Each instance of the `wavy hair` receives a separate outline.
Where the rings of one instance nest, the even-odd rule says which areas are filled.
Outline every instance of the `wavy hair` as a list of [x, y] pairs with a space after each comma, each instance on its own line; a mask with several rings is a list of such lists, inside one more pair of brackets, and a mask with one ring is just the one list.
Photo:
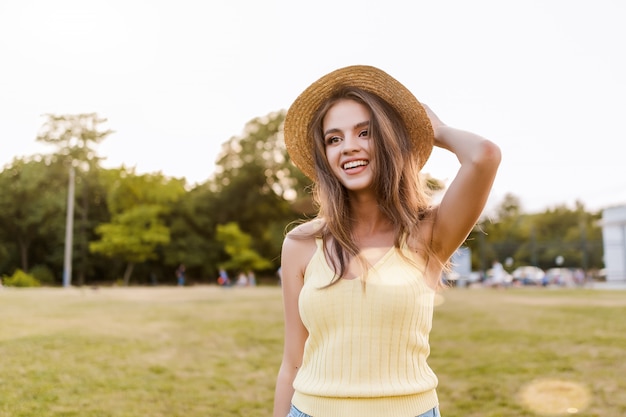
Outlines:
[[[317, 180], [313, 186], [313, 198], [319, 209], [317, 217], [323, 220], [319, 229], [311, 234], [322, 238], [325, 252], [336, 275], [328, 285], [334, 284], [345, 275], [350, 259], [356, 258], [363, 264], [365, 273], [368, 269], [364, 260], [359, 254], [359, 249], [355, 242], [352, 226], [353, 222], [348, 191], [333, 173], [326, 157], [325, 144], [323, 132], [323, 119], [330, 108], [340, 100], [353, 100], [366, 106], [370, 112], [370, 129], [371, 145], [370, 152], [373, 152], [373, 187], [379, 208], [392, 224], [394, 229], [394, 247], [399, 248], [405, 239], [417, 236], [416, 231], [430, 210], [430, 195], [420, 174], [421, 161], [416, 160], [415, 154], [412, 150], [412, 141], [400, 116], [391, 105], [378, 96], [356, 87], [345, 87], [325, 101], [314, 114], [309, 124], [309, 135], [313, 140], [314, 155]], [[430, 253], [425, 253], [427, 260]]]

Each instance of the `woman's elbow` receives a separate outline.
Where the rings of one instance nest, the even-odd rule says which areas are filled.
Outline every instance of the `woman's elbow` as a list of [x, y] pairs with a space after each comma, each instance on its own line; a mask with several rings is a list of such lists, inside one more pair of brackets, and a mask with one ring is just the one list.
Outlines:
[[490, 168], [496, 171], [500, 164], [502, 156], [500, 147], [493, 142], [486, 139], [481, 142], [480, 146], [480, 150], [478, 153], [477, 158], [475, 158], [475, 163], [486, 168]]

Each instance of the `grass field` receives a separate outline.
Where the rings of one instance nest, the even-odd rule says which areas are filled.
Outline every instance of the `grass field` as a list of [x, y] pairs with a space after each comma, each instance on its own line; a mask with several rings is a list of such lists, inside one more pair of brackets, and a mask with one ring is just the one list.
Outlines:
[[[182, 288], [20, 289], [0, 288], [0, 417], [144, 417], [258, 417], [271, 415], [274, 383], [282, 352], [283, 333], [281, 296], [279, 287], [234, 288], [226, 289], [211, 286]], [[626, 417], [626, 291], [556, 290], [534, 288], [501, 290], [473, 289], [448, 289], [440, 296], [431, 337], [431, 364], [440, 379], [439, 393], [443, 417], [507, 417], [571, 415], [613, 417]]]

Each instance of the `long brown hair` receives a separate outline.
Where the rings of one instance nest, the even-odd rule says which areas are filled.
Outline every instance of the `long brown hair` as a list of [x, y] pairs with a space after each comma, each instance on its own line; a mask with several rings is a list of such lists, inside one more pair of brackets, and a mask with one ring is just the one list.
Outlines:
[[325, 146], [322, 124], [327, 111], [337, 102], [344, 99], [353, 100], [366, 106], [370, 111], [370, 135], [372, 142], [371, 151], [374, 155], [373, 186], [380, 210], [390, 221], [394, 228], [394, 246], [398, 248], [403, 244], [402, 239], [411, 236], [418, 236], [415, 232], [430, 210], [430, 197], [420, 174], [421, 164], [412, 151], [412, 143], [402, 119], [392, 106], [376, 95], [355, 87], [346, 87], [329, 98], [314, 114], [309, 125], [309, 134], [313, 141], [315, 163], [317, 180], [313, 187], [313, 197], [319, 208], [318, 218], [322, 218], [321, 228], [313, 233], [323, 238], [325, 250], [335, 272], [335, 276], [329, 285], [335, 283], [346, 273], [349, 259], [356, 258], [363, 262], [354, 238], [352, 227], [353, 222], [348, 191], [333, 173], [326, 157]]

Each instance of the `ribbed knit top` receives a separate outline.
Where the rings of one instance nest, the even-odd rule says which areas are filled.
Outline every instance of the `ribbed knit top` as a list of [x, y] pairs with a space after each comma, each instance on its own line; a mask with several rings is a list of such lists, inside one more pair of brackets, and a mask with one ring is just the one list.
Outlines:
[[[361, 279], [343, 280], [328, 288], [321, 288], [331, 281], [333, 274], [323, 252], [321, 240], [318, 239], [316, 251], [307, 267], [299, 300], [300, 316], [309, 333], [305, 346], [302, 365], [294, 381], [295, 392], [292, 402], [300, 410], [315, 417], [343, 417], [347, 416], [374, 417], [388, 416], [401, 417], [414, 417], [436, 406], [438, 401], [435, 389], [439, 380], [426, 362], [430, 352], [429, 335], [432, 325], [435, 291], [426, 284], [424, 277], [425, 262], [416, 258], [407, 248], [391, 248], [368, 272], [364, 288]], [[416, 259], [415, 263], [408, 262], [400, 253], [401, 249], [410, 259]]]

